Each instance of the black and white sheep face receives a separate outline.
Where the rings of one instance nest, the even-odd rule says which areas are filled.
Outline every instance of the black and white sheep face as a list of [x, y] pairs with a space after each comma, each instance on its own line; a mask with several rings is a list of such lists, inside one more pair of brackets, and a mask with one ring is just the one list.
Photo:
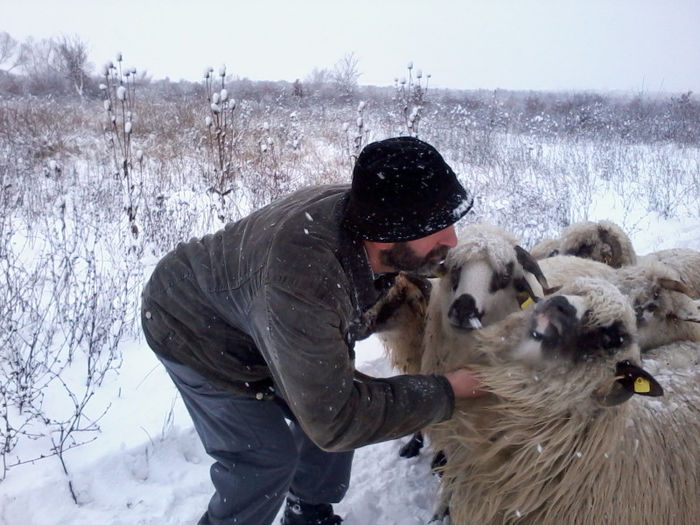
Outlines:
[[[635, 393], [660, 396], [662, 389], [651, 376], [640, 368], [640, 350], [636, 340], [636, 326], [634, 312], [625, 297], [611, 284], [605, 281], [593, 279], [579, 279], [559, 293], [539, 302], [527, 318], [527, 334], [511, 354], [511, 359], [528, 363], [540, 371], [556, 375], [564, 382], [578, 377], [580, 383], [594, 386], [592, 393], [603, 406], [611, 406], [625, 401]], [[582, 381], [579, 374], [585, 374], [586, 380]]]
[[[450, 254], [445, 262], [445, 274], [440, 281], [440, 297], [443, 316], [443, 329], [447, 331], [453, 330], [468, 331], [480, 328], [498, 321], [532, 302], [543, 295], [542, 287], [534, 273], [525, 270], [518, 258], [518, 253], [514, 250], [508, 260], [497, 260], [485, 253], [480, 257], [468, 259], [462, 258], [457, 247], [455, 252]], [[532, 263], [536, 265], [533, 258]]]
[[613, 319], [605, 324], [590, 321], [591, 309], [586, 297], [578, 295], [554, 295], [539, 303], [528, 320], [528, 337], [518, 348], [519, 355], [532, 361], [563, 360], [575, 363], [593, 361], [626, 352], [625, 358], [638, 358], [638, 348], [634, 339], [634, 327], [625, 326], [623, 319]]

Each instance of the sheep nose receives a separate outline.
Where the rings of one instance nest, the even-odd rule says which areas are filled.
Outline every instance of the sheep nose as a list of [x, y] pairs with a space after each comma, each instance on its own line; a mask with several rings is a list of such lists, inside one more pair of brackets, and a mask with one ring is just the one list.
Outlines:
[[548, 345], [554, 345], [558, 343], [562, 337], [570, 337], [574, 334], [577, 321], [576, 313], [576, 309], [564, 296], [555, 296], [537, 304], [532, 321], [532, 327], [533, 335], [538, 334], [536, 338], [543, 339]]
[[454, 327], [467, 330], [476, 329], [481, 327], [481, 319], [484, 313], [479, 311], [473, 296], [469, 294], [463, 294], [456, 298], [451, 305], [449, 309], [448, 316], [450, 322]]

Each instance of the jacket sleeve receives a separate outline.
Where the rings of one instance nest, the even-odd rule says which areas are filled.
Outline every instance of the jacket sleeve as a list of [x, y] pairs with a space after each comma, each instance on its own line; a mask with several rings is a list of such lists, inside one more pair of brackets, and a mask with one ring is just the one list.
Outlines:
[[337, 312], [339, 306], [326, 303], [332, 301], [332, 295], [315, 294], [310, 291], [300, 292], [279, 284], [266, 286], [255, 302], [251, 315], [254, 337], [271, 370], [278, 393], [286, 400], [304, 430], [319, 447], [332, 451], [350, 450], [358, 447], [399, 437], [450, 417], [454, 406], [454, 394], [445, 376], [409, 375], [363, 381], [353, 379], [353, 364], [343, 337], [342, 313]]

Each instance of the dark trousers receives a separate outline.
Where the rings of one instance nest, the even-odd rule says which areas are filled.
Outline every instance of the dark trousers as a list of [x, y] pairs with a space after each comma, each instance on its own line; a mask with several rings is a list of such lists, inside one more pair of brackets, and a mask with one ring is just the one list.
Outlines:
[[161, 361], [178, 389], [206, 451], [215, 461], [211, 467], [210, 472], [215, 491], [209, 503], [207, 511], [200, 521], [200, 525], [270, 525], [289, 491], [308, 503], [338, 503], [348, 490], [353, 452], [332, 453], [321, 450], [304, 433], [283, 401], [264, 401], [236, 395], [211, 384], [203, 377], [186, 366], [162, 359]]

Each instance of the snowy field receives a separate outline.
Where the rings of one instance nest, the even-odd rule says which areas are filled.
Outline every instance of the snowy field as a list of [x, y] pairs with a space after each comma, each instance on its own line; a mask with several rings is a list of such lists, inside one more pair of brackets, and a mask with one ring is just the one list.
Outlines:
[[[56, 456], [12, 469], [7, 479], [0, 483], [0, 525], [82, 525], [91, 524], [116, 525], [195, 524], [205, 508], [212, 491], [208, 471], [210, 462], [197, 438], [187, 414], [168, 377], [142, 339], [122, 343], [123, 364], [118, 375], [109, 375], [98, 394], [112, 400], [112, 406], [100, 424], [102, 431], [97, 440], [67, 452], [66, 459], [79, 505], [73, 504], [66, 479]], [[398, 451], [404, 439], [361, 448], [356, 453], [351, 486], [345, 500], [335, 507], [349, 525], [400, 525], [427, 524], [431, 517], [437, 484], [429, 469], [430, 453], [424, 451], [420, 457], [407, 460], [399, 457]], [[693, 216], [664, 220], [647, 214], [632, 239], [639, 254], [672, 247], [684, 247], [700, 250], [700, 220]], [[357, 344], [358, 368], [366, 373], [381, 376], [392, 375], [378, 340], [372, 338]], [[600, 196], [590, 218], [618, 220], [616, 206]]]
[[[209, 127], [211, 83], [178, 97], [157, 87], [126, 96], [114, 84], [102, 94], [111, 98], [73, 103], [48, 98], [0, 99], [0, 350], [0, 525], [189, 525], [197, 522], [211, 497], [210, 464], [171, 382], [133, 323], [141, 287], [158, 259], [179, 241], [207, 233], [286, 192], [307, 184], [349, 182], [354, 149], [372, 140], [405, 134], [401, 97], [368, 94], [368, 102], [332, 102], [321, 97], [229, 100], [227, 125], [218, 130], [237, 144], [217, 143]], [[477, 92], [461, 101], [438, 97], [426, 107], [420, 137], [436, 146], [475, 197], [473, 213], [462, 221], [494, 223], [512, 232], [526, 247], [559, 233], [564, 225], [583, 220], [613, 220], [629, 234], [639, 255], [676, 246], [700, 250], [700, 153], [695, 126], [700, 110], [691, 96], [619, 99], [585, 95]], [[406, 438], [358, 449], [349, 493], [336, 509], [348, 525], [410, 525], [430, 522], [438, 484], [429, 469], [430, 451], [408, 461], [397, 454]], [[358, 369], [373, 376], [393, 376], [378, 340], [371, 337], [357, 345]]]

